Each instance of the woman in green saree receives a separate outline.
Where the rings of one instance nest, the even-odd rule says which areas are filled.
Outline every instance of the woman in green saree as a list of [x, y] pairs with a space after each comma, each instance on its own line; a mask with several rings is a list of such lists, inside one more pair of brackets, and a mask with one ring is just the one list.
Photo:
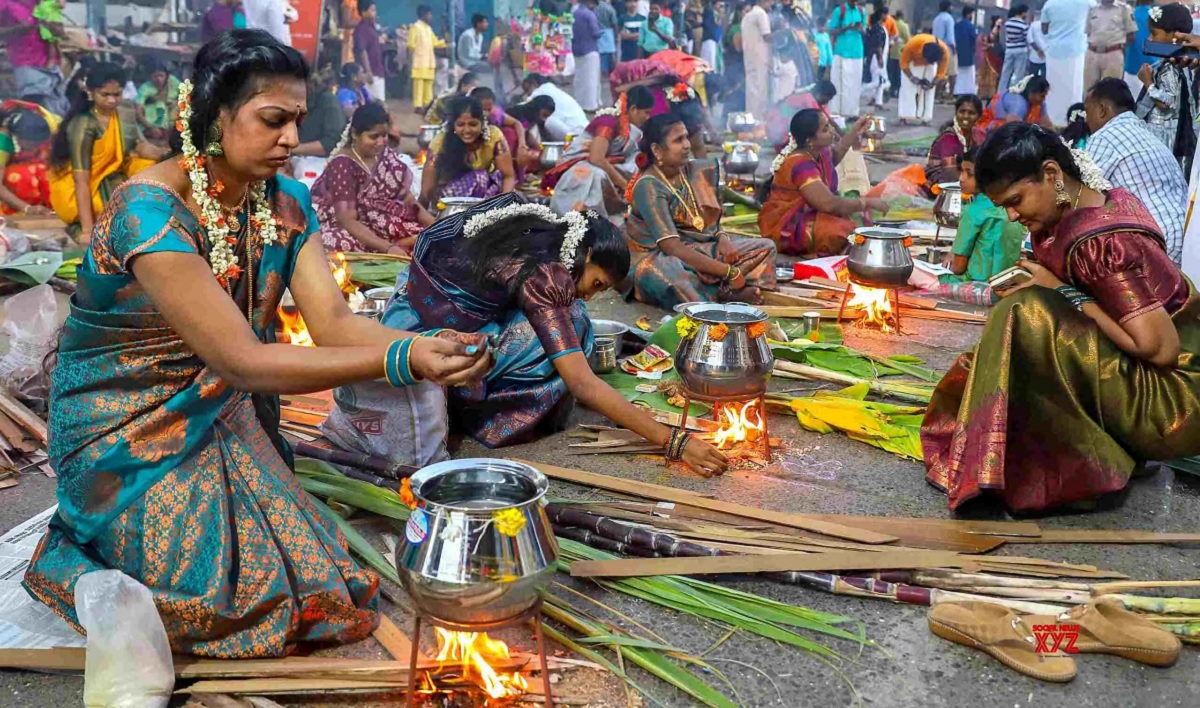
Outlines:
[[1030, 513], [1066, 506], [1089, 506], [1099, 497], [1124, 489], [1139, 462], [1192, 456], [1200, 450], [1200, 295], [1167, 256], [1160, 230], [1141, 202], [1124, 190], [1111, 187], [1085, 153], [1068, 149], [1056, 135], [1036, 125], [1016, 123], [1000, 127], [980, 148], [975, 176], [980, 189], [999, 207], [1030, 230], [1036, 262], [1020, 261], [1033, 279], [1001, 293], [1003, 300], [993, 308], [976, 351], [964, 354], [937, 387], [921, 432], [929, 482], [948, 493], [952, 509], [985, 492], [997, 495], [1012, 511]]
[[[225, 32], [198, 51], [192, 83], [181, 85], [182, 158], [157, 165], [119, 187], [99, 218], [64, 328], [52, 381], [49, 455], [59, 478], [58, 510], [23, 579], [28, 591], [77, 628], [74, 586], [83, 573], [117, 568], [150, 589], [174, 652], [224, 658], [286, 655], [302, 642], [345, 642], [365, 637], [377, 623], [377, 577], [352, 561], [336, 525], [310, 503], [292, 474], [290, 449], [278, 434], [278, 394], [308, 392], [384, 377], [393, 385], [474, 383], [486, 372], [490, 359], [481, 337], [441, 331], [428, 338], [390, 329], [350, 313], [330, 273], [307, 188], [277, 174], [298, 142], [298, 122], [303, 118], [308, 71], [300, 54], [257, 29]], [[317, 345], [316, 349], [274, 343], [277, 307], [288, 287]]]

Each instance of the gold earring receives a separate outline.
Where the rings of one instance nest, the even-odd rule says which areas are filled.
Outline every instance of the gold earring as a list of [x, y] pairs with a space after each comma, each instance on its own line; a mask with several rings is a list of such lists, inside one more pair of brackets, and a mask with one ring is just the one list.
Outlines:
[[1056, 205], [1063, 206], [1070, 204], [1071, 200], [1065, 189], [1065, 183], [1061, 180], [1055, 180], [1054, 187], [1056, 192], [1055, 201]]
[[221, 142], [223, 136], [223, 132], [218, 121], [214, 121], [209, 127], [207, 131], [206, 149], [205, 150], [206, 154], [210, 156], [220, 156], [224, 154], [223, 148]]

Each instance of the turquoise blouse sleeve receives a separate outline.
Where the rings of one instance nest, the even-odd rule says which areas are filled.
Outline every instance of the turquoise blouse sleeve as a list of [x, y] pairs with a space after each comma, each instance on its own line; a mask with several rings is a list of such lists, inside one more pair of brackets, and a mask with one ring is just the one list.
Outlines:
[[123, 269], [128, 272], [128, 262], [140, 255], [159, 252], [199, 253], [196, 242], [184, 227], [178, 213], [185, 208], [174, 195], [163, 188], [148, 184], [135, 184], [124, 186], [124, 201], [127, 208], [111, 210], [112, 217], [108, 232], [112, 253]]

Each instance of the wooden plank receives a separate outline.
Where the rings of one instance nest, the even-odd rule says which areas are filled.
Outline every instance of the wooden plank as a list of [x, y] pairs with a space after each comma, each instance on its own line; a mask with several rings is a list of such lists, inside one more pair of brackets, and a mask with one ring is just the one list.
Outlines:
[[5, 391], [0, 390], [0, 412], [2, 412], [31, 434], [44, 446], [48, 444], [48, 427], [42, 419]]
[[328, 419], [328, 413], [311, 411], [284, 405], [281, 408], [281, 418], [286, 421], [301, 425], [318, 426]]
[[524, 460], [516, 460], [535, 467], [551, 478], [641, 497], [686, 504], [690, 506], [720, 511], [756, 521], [766, 521], [839, 538], [870, 544], [892, 543], [898, 540], [895, 536], [868, 531], [800, 515], [763, 509], [702, 497], [687, 491], [659, 485], [623, 479]]
[[321, 693], [333, 691], [360, 691], [373, 692], [402, 690], [407, 688], [407, 681], [386, 681], [354, 679], [266, 678], [237, 680], [215, 680], [199, 681], [187, 687], [177, 690], [176, 694], [194, 694], [271, 695], [305, 693]]
[[[806, 313], [813, 312], [818, 314], [823, 318], [830, 319], [838, 317], [838, 309], [821, 309], [817, 307], [806, 306], [802, 307], [794, 306], [764, 305], [757, 307], [770, 317], [797, 319], [802, 318]], [[849, 316], [856, 311], [847, 309], [847, 319], [853, 319]]]
[[65, 648], [61, 647], [50, 649], [0, 649], [0, 668], [21, 669], [47, 671], [84, 672], [87, 652], [84, 648]]
[[[408, 635], [404, 632], [385, 614], [381, 613], [379, 626], [373, 631], [373, 637], [396, 659], [403, 662], [408, 662], [411, 656], [412, 642]], [[419, 654], [419, 661], [430, 661], [429, 657], [422, 650]]]
[[1133, 530], [1043, 530], [1039, 537], [1023, 537], [1006, 539], [1011, 543], [1041, 543], [1122, 544], [1161, 544], [1184, 543], [1200, 543], [1200, 533], [1163, 533]]
[[807, 514], [812, 517], [836, 520], [840, 523], [866, 528], [902, 525], [934, 526], [953, 530], [964, 533], [1005, 536], [1025, 536], [1036, 537], [1044, 532], [1035, 522], [959, 520], [913, 517], [890, 517], [859, 515], [841, 515]]
[[639, 577], [661, 575], [694, 575], [802, 571], [880, 570], [897, 569], [960, 568], [970, 562], [970, 557], [947, 551], [910, 551], [891, 550], [880, 553], [845, 551], [815, 554], [805, 553], [791, 553], [771, 555], [670, 558], [637, 558], [595, 561], [578, 561], [571, 564], [572, 577]]
[[28, 432], [5, 414], [0, 413], [0, 434], [6, 441], [11, 449], [16, 449], [25, 452], [32, 452], [40, 448], [37, 442]]
[[816, 308], [819, 309], [823, 308], [827, 305], [823, 300], [784, 293], [768, 291], [763, 290], [761, 294], [763, 300], [763, 304], [770, 306], [789, 306], [804, 307], [810, 309]]

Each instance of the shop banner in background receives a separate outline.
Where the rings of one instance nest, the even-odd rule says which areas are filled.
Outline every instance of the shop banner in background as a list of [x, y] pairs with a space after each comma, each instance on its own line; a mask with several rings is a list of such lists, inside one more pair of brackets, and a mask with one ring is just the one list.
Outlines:
[[289, 0], [291, 5], [297, 10], [298, 19], [290, 25], [292, 40], [292, 46], [303, 54], [308, 62], [315, 67], [320, 43], [320, 27], [322, 16], [323, 0]]

